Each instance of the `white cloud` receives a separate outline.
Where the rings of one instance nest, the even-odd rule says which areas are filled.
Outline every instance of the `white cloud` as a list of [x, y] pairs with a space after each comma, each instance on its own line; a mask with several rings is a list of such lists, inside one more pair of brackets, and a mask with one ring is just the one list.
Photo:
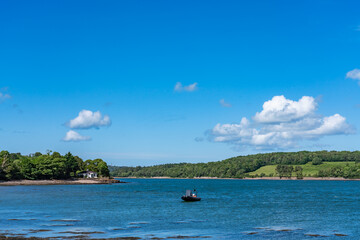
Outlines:
[[11, 98], [12, 97], [8, 94], [0, 92], [0, 103], [6, 100]]
[[263, 110], [259, 113], [254, 116], [254, 120], [260, 123], [269, 123], [286, 122], [296, 120], [312, 114], [316, 109], [317, 105], [314, 98], [308, 96], [304, 96], [298, 101], [294, 101], [287, 99], [282, 95], [280, 96], [274, 96], [271, 100], [267, 101], [263, 104]]
[[82, 110], [77, 117], [69, 121], [67, 124], [70, 128], [77, 129], [81, 129], [98, 128], [102, 126], [110, 126], [111, 122], [110, 117], [106, 115], [103, 118], [99, 111], [95, 112], [94, 112], [87, 110]]
[[348, 134], [353, 132], [353, 128], [347, 123], [346, 122], [346, 118], [338, 114], [334, 114], [333, 116], [325, 117], [321, 120], [321, 124], [318, 128], [314, 129], [308, 131], [307, 134], [312, 135], [312, 134], [316, 136], [319, 135], [326, 135], [345, 134], [343, 133]]
[[185, 86], [183, 86], [181, 82], [177, 82], [174, 88], [174, 90], [179, 92], [183, 91], [192, 92], [198, 89], [197, 85], [198, 83], [196, 82], [192, 84]]
[[222, 106], [225, 107], [231, 107], [231, 104], [224, 101], [226, 100], [222, 99], [219, 101]]
[[66, 135], [62, 140], [67, 142], [71, 141], [75, 142], [82, 141], [87, 141], [91, 140], [91, 137], [87, 136], [83, 136], [79, 134], [79, 133], [72, 130], [69, 130], [66, 134]]
[[231, 144], [237, 147], [253, 147], [257, 149], [284, 149], [297, 146], [301, 140], [316, 140], [326, 136], [344, 134], [351, 134], [355, 132], [354, 128], [346, 122], [346, 118], [338, 114], [327, 117], [323, 117], [315, 114], [316, 105], [312, 97], [302, 97], [298, 102], [289, 100], [282, 96], [275, 96], [273, 99], [264, 103], [262, 112], [256, 114], [254, 118], [255, 122], [250, 122], [247, 118], [243, 118], [239, 124], [217, 124], [210, 132], [211, 139], [215, 142], [222, 142]]
[[358, 84], [359, 83], [360, 86], [360, 69], [354, 69], [354, 70], [347, 72], [346, 77], [347, 78], [355, 80], [359, 80]]
[[179, 82], [177, 82], [174, 88], [175, 91], [181, 91], [183, 88], [182, 84]]

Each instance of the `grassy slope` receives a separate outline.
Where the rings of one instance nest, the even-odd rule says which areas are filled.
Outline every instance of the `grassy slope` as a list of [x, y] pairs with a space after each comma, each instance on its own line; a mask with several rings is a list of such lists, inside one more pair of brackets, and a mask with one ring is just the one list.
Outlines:
[[[304, 165], [300, 165], [303, 169], [303, 175], [306, 176], [312, 176], [318, 173], [319, 170], [337, 166], [344, 166], [347, 164], [353, 165], [356, 163], [354, 162], [325, 162], [320, 165], [312, 165], [310, 162]], [[255, 171], [249, 173], [249, 175], [253, 175], [257, 174], [259, 175], [262, 173], [266, 174], [267, 176], [272, 173], [273, 173], [275, 177], [276, 173], [275, 170], [276, 166], [277, 165], [268, 165], [260, 168]], [[297, 165], [293, 165], [294, 167]]]

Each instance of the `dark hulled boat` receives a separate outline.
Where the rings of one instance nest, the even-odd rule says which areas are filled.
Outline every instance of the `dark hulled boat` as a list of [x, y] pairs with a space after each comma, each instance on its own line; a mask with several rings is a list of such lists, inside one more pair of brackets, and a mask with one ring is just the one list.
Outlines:
[[182, 200], [191, 202], [195, 201], [199, 201], [202, 199], [199, 197], [197, 197], [196, 191], [195, 189], [193, 194], [191, 190], [186, 190], [186, 194], [181, 197]]

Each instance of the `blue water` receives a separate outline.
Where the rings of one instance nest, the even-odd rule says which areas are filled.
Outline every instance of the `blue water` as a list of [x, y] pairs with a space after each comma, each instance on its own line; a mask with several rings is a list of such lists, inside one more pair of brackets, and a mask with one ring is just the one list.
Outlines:
[[[88, 235], [92, 238], [104, 238], [133, 236], [149, 239], [154, 237], [191, 236], [209, 237], [216, 239], [315, 239], [305, 234], [315, 234], [329, 236], [325, 239], [360, 239], [360, 181], [282, 181], [260, 180], [207, 180], [163, 179], [123, 179], [129, 183], [124, 184], [102, 185], [24, 186], [0, 187], [0, 233], [13, 234], [27, 234], [24, 236], [73, 236], [77, 234], [64, 232], [102, 232]], [[197, 189], [202, 201], [189, 203], [181, 201], [180, 197], [186, 189]], [[335, 233], [349, 235], [344, 237], [334, 236]], [[37, 233], [30, 230], [52, 230]]]

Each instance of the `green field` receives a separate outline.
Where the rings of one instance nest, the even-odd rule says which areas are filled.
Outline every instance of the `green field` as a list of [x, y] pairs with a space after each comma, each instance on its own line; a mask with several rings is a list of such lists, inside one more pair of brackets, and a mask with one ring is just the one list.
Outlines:
[[[319, 170], [329, 169], [329, 168], [338, 166], [343, 167], [347, 164], [351, 165], [355, 165], [355, 162], [324, 162], [320, 165], [313, 165], [309, 161], [309, 163], [302, 165], [293, 165], [294, 167], [297, 166], [301, 166], [303, 169], [303, 175], [304, 177], [308, 177], [313, 176], [317, 174]], [[273, 174], [273, 176], [276, 176], [276, 170], [275, 172], [276, 165], [268, 165], [260, 168], [255, 171], [249, 173], [249, 175], [253, 176], [257, 174], [259, 176], [262, 172], [263, 173], [267, 176], [269, 176], [269, 174]], [[295, 173], [293, 173], [293, 176], [295, 176]]]

